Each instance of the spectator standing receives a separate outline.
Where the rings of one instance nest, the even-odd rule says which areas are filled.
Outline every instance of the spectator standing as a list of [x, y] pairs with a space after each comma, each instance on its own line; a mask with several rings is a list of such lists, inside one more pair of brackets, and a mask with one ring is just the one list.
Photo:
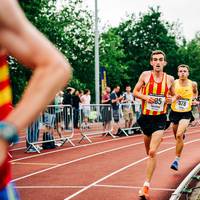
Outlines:
[[72, 107], [73, 103], [73, 99], [72, 95], [75, 91], [75, 89], [71, 87], [68, 87], [64, 93], [63, 100], [63, 105], [64, 105], [63, 109], [64, 119], [65, 129], [69, 129], [69, 126], [72, 112], [70, 112], [69, 107], [66, 107], [66, 105], [71, 105]]
[[133, 94], [131, 91], [131, 86], [129, 85], [126, 86], [126, 91], [123, 95], [123, 100], [122, 98], [123, 107], [122, 105], [123, 111], [123, 115], [125, 122], [125, 128], [131, 128], [131, 127], [133, 120], [133, 115], [134, 117], [133, 110], [133, 105], [134, 101]]
[[62, 105], [63, 99], [63, 93], [64, 95], [63, 91], [59, 91], [56, 95], [54, 100], [55, 110], [55, 127], [57, 131], [60, 138], [62, 138], [62, 133], [63, 129], [62, 125], [63, 119], [63, 109]]
[[135, 98], [134, 103], [135, 111], [136, 119], [136, 123], [139, 118], [141, 114], [141, 106], [142, 102], [141, 99], [137, 98]]
[[119, 122], [120, 117], [119, 108], [119, 104], [123, 98], [123, 96], [118, 96], [120, 91], [120, 86], [117, 85], [113, 90], [110, 96], [112, 108], [113, 110], [113, 115], [114, 123], [115, 123], [113, 128], [115, 132], [120, 129]]
[[78, 127], [79, 115], [79, 106], [81, 101], [80, 98], [80, 92], [78, 89], [75, 93], [75, 95], [73, 97], [73, 105], [72, 103], [73, 109], [73, 116], [74, 128], [80, 128]]
[[81, 95], [80, 101], [81, 99], [81, 103], [83, 114], [83, 122], [81, 126], [85, 128], [88, 128], [89, 127], [88, 122], [89, 122], [90, 106], [91, 98], [90, 91], [91, 90], [87, 89], [84, 91], [84, 95], [82, 97]]
[[[102, 119], [105, 132], [106, 130], [110, 130], [111, 128], [111, 122], [112, 118], [111, 113], [112, 115], [111, 108], [110, 106], [104, 106], [102, 109]], [[110, 87], [106, 87], [105, 91], [103, 92], [102, 99], [102, 104], [105, 104], [110, 105], [111, 103], [110, 95], [111, 89]]]

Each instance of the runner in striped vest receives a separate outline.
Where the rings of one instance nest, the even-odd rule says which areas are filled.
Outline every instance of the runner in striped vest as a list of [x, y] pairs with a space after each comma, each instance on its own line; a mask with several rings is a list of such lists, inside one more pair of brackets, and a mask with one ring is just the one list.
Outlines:
[[154, 76], [152, 71], [151, 74], [149, 82], [144, 86], [143, 90], [143, 94], [146, 95], [150, 96], [155, 98], [155, 102], [153, 104], [148, 102], [144, 100], [142, 100], [142, 114], [145, 115], [152, 115], [156, 116], [157, 115], [166, 114], [167, 110], [167, 105], [165, 102], [168, 92], [167, 79], [167, 74], [165, 73], [162, 74], [162, 79], [159, 83], [154, 80]]
[[150, 183], [155, 168], [156, 162], [156, 153], [161, 141], [164, 131], [166, 124], [167, 116], [166, 118], [167, 108], [167, 103], [171, 103], [171, 99], [168, 95], [169, 88], [170, 88], [174, 79], [172, 76], [170, 76], [163, 72], [164, 67], [167, 64], [166, 59], [165, 52], [158, 50], [152, 52], [150, 60], [150, 63], [154, 70], [151, 71], [144, 71], [141, 75], [134, 89], [134, 96], [142, 100], [142, 114], [138, 120], [138, 124], [139, 124], [144, 134], [144, 141], [147, 155], [149, 156], [149, 160], [147, 166], [147, 170], [146, 179], [143, 186], [139, 192], [139, 196], [145, 199], [149, 199], [149, 191]]
[[[7, 61], [7, 57], [5, 53], [5, 50], [1, 49], [0, 50], [0, 121], [3, 121], [8, 115], [11, 112], [12, 108], [12, 97], [10, 84], [9, 71]], [[13, 198], [14, 200], [19, 198], [17, 193], [12, 184], [10, 183], [11, 179], [11, 170], [10, 161], [9, 163], [10, 158], [8, 154], [4, 161], [2, 165], [0, 165], [0, 199], [11, 199]]]
[[[29, 22], [26, 18], [17, 1], [9, 0], [0, 0], [0, 78], [0, 200], [18, 200], [19, 198], [10, 180], [11, 179], [10, 172], [10, 166], [8, 162], [8, 148], [9, 144], [17, 142], [19, 130], [26, 128], [39, 114], [55, 96], [57, 92], [65, 86], [71, 76], [71, 68], [68, 62], [62, 54]], [[11, 103], [12, 101], [9, 83], [8, 66], [7, 67], [5, 52], [9, 52], [14, 57], [25, 65], [33, 70], [33, 74], [25, 91], [21, 99], [16, 106], [14, 110], [11, 111]]]

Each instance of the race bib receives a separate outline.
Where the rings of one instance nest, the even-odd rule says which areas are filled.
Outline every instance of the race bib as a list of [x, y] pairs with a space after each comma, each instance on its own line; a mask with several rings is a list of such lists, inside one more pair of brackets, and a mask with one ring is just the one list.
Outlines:
[[183, 110], [187, 110], [189, 107], [189, 100], [187, 99], [181, 99], [176, 101], [176, 107], [175, 105], [176, 110], [182, 111]]
[[155, 98], [155, 102], [151, 104], [152, 103], [147, 103], [147, 109], [151, 111], [156, 111], [160, 112], [164, 110], [165, 101], [165, 97], [164, 96], [154, 95], [150, 95], [150, 96]]

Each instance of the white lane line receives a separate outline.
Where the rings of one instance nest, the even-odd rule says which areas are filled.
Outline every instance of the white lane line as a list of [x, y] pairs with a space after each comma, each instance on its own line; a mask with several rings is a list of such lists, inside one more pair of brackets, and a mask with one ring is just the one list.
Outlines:
[[25, 150], [27, 148], [25, 147], [20, 147], [12, 149], [9, 150], [10, 152], [20, 150]]
[[[24, 176], [23, 177], [19, 177], [13, 180], [12, 181], [12, 182], [22, 180], [20, 179], [24, 179], [31, 176], [45, 172], [53, 169], [67, 165], [73, 163], [83, 160], [93, 157], [103, 154], [107, 153], [121, 149], [137, 145], [143, 144], [143, 142], [138, 142], [140, 143], [136, 143], [128, 145], [127, 145], [120, 147], [105, 151], [93, 154], [80, 158], [70, 161], [60, 164], [57, 165], [46, 169], [35, 172]], [[167, 137], [163, 137], [166, 138], [175, 137], [173, 136], [165, 136]], [[13, 162], [19, 161], [17, 160], [21, 160], [22, 159], [17, 159], [14, 161]], [[92, 144], [86, 144], [89, 145], [94, 145]], [[111, 139], [110, 141], [115, 141]], [[74, 148], [76, 147], [71, 147]], [[67, 149], [62, 149], [65, 150]], [[100, 143], [102, 143], [101, 141]], [[80, 147], [82, 147], [81, 145]], [[58, 151], [60, 151], [59, 149]]]
[[17, 186], [14, 188], [21, 189], [78, 189], [86, 187], [84, 186]]
[[137, 143], [126, 145], [119, 147], [104, 151], [93, 154], [89, 154], [91, 155], [86, 156], [73, 160], [60, 164], [57, 165], [46, 169], [40, 170], [36, 172], [20, 177], [17, 178], [12, 180], [12, 182], [14, 182], [30, 177], [47, 171], [58, 168], [59, 167], [60, 167], [71, 164], [72, 163], [73, 163], [84, 160], [90, 158], [91, 158], [104, 154], [109, 153], [111, 152], [120, 150], [126, 148], [132, 147], [134, 146], [143, 144], [143, 142], [139, 142]]
[[[101, 187], [112, 188], [127, 189], [139, 189], [142, 187], [140, 186], [131, 186], [117, 185], [111, 185], [97, 184], [98, 185], [94, 185], [94, 187]], [[151, 186], [151, 190], [160, 191], [171, 191], [172, 192], [176, 190], [177, 189], [163, 188], [152, 188]]]
[[[25, 147], [19, 147], [17, 148], [12, 148], [8, 151], [15, 151], [23, 149], [28, 149]], [[74, 138], [70, 140], [74, 142], [77, 141], [78, 143], [78, 140], [79, 142], [82, 137], [78, 138]], [[97, 138], [97, 136], [92, 136], [89, 138]], [[41, 155], [43, 154], [39, 154], [37, 155]], [[81, 144], [78, 145], [81, 146]], [[21, 142], [17, 143], [18, 144]], [[125, 139], [124, 137], [123, 139]], [[119, 139], [119, 138], [118, 137], [118, 139]], [[66, 144], [67, 144], [67, 143], [66, 142]], [[82, 146], [83, 146], [83, 145], [82, 144]]]
[[20, 165], [36, 165], [41, 166], [39, 165], [44, 166], [55, 166], [59, 164], [55, 163], [37, 163], [27, 162], [29, 163], [23, 162], [14, 162], [11, 164]]
[[[26, 149], [25, 147], [20, 147], [18, 148], [13, 148], [8, 151], [14, 151]], [[189, 135], [191, 134], [196, 131], [189, 129], [191, 130], [187, 131], [186, 136], [188, 134]], [[71, 140], [73, 141], [78, 141], [82, 138], [80, 137], [81, 138], [75, 138]], [[132, 137], [141, 136], [143, 135], [132, 135], [134, 136], [129, 136], [129, 138]], [[18, 144], [21, 143], [25, 143], [25, 139], [24, 141], [19, 141]], [[24, 158], [20, 158], [23, 159], [28, 159], [28, 157], [22, 157]], [[20, 137], [20, 138], [24, 138], [27, 136], [22, 136], [24, 137]], [[167, 132], [165, 132], [166, 135], [168, 131], [169, 131], [168, 129]], [[43, 154], [38, 154], [40, 156]], [[78, 135], [79, 134], [80, 136], [80, 133], [76, 134]], [[188, 133], [188, 132], [192, 132], [192, 133]], [[169, 137], [171, 136], [168, 136], [165, 138]], [[117, 139], [121, 139], [121, 138], [117, 138]], [[123, 139], [127, 139], [125, 138], [123, 138]], [[192, 129], [194, 129], [193, 127]], [[96, 137], [95, 135], [94, 137]], [[91, 138], [93, 138], [92, 136]]]
[[[85, 187], [87, 186], [75, 186], [73, 185], [69, 186], [71, 185], [63, 186], [59, 186], [55, 185], [57, 186], [17, 186], [14, 188], [21, 189], [80, 189]], [[110, 185], [96, 184], [98, 185], [94, 185], [94, 187], [99, 187], [110, 188], [127, 189], [139, 189], [142, 187], [140, 186], [133, 186], [117, 185]], [[168, 191], [172, 192], [176, 190], [177, 189], [163, 188], [152, 188], [151, 186], [151, 190], [160, 191]]]
[[[125, 140], [127, 139], [139, 137], [143, 137], [143, 135], [141, 134], [139, 135], [135, 135], [127, 137], [122, 137], [108, 140], [104, 141], [95, 142], [91, 144], [86, 144], [78, 146], [61, 149], [58, 149], [51, 151], [39, 154], [37, 154], [33, 155], [20, 158], [16, 159], [13, 159], [10, 163], [23, 160], [30, 159], [38, 157], [47, 155], [63, 151], [67, 151], [72, 149], [83, 148], [89, 146], [93, 146], [93, 145], [106, 143], [113, 142], [121, 140]], [[188, 133], [185, 135], [197, 134], [195, 133], [200, 133], [198, 129], [197, 131], [186, 132]], [[172, 135], [163, 137], [164, 139], [166, 138], [170, 138], [175, 136]], [[163, 142], [165, 142], [164, 140]]]
[[16, 159], [13, 159], [12, 162], [21, 161], [21, 160], [30, 159], [37, 157], [38, 157], [51, 154], [63, 151], [67, 151], [73, 149], [83, 148], [88, 146], [92, 146], [98, 144], [102, 144], [106, 143], [113, 142], [121, 140], [126, 140], [127, 138], [127, 140], [131, 138], [141, 137], [143, 135], [134, 135], [136, 136], [131, 136], [122, 138], [122, 137], [120, 138], [112, 139], [104, 141], [95, 142], [91, 144], [89, 143], [90, 144], [86, 144], [78, 146], [72, 147], [61, 149], [59, 149], [43, 153], [39, 154], [37, 154], [33, 155], [20, 158]]
[[[142, 162], [148, 159], [148, 157], [144, 157], [144, 158], [130, 164], [115, 171], [111, 173], [92, 183], [78, 191], [66, 198], [63, 200], [69, 200], [85, 191], [89, 189], [95, 185], [96, 185], [101, 182], [111, 177], [112, 176], [117, 174], [125, 170]], [[164, 150], [160, 151], [157, 153], [158, 155], [171, 150], [175, 148], [176, 147], [171, 147], [169, 148], [168, 148]], [[200, 139], [195, 139], [197, 140], [193, 140], [185, 143], [185, 145], [200, 141]]]

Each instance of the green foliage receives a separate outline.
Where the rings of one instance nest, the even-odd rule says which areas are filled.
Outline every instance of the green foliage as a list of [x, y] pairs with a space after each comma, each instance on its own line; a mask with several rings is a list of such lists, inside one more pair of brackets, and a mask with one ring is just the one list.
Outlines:
[[177, 56], [176, 53], [178, 49], [176, 42], [175, 36], [170, 34], [167, 28], [167, 24], [161, 20], [161, 14], [158, 7], [157, 9], [150, 8], [149, 13], [141, 15], [137, 21], [132, 15], [129, 20], [119, 26], [119, 35], [123, 38], [124, 48], [126, 55], [126, 60], [123, 61], [129, 66], [129, 75], [134, 74], [131, 79], [132, 86], [134, 85], [142, 71], [146, 70], [150, 70], [151, 68], [149, 64], [150, 55], [153, 50], [159, 49], [164, 51], [167, 56], [168, 66], [166, 67], [166, 71], [173, 73], [172, 69], [174, 65], [176, 65], [175, 61]]
[[118, 35], [117, 34], [116, 30], [111, 28], [107, 33], [103, 33], [101, 37], [100, 48], [100, 65], [105, 67], [107, 71], [108, 79], [109, 84], [113, 86], [116, 85], [123, 85], [123, 83], [129, 79], [129, 77], [127, 73], [127, 69], [126, 65], [123, 64], [123, 60], [125, 56], [122, 44], [122, 38]]
[[[48, 39], [57, 46], [57, 47], [68, 59], [74, 70], [73, 73], [73, 80], [70, 84], [71, 86], [75, 86], [79, 89], [81, 87], [88, 88], [93, 91], [94, 86], [93, 82], [94, 78], [94, 38], [92, 18], [89, 11], [81, 8], [82, 2], [81, 0], [69, 0], [67, 4], [64, 4], [62, 8], [58, 9], [56, 6], [56, 0], [29, 0], [27, 1], [19, 1], [27, 17]], [[30, 77], [30, 73], [26, 73], [27, 70], [22, 68], [23, 67], [15, 62], [10, 63], [11, 67], [11, 76], [13, 84], [17, 86], [13, 89], [15, 104], [18, 100], [27, 82]], [[22, 76], [18, 76], [19, 73], [24, 75]]]
[[189, 65], [190, 69], [190, 79], [197, 82], [199, 86], [200, 82], [200, 47], [200, 35], [198, 34], [197, 33], [196, 37], [187, 44], [183, 45], [179, 50], [180, 58], [181, 58], [179, 64], [185, 64]]
[[[143, 70], [152, 70], [149, 62], [151, 51], [158, 49], [162, 50], [166, 53], [168, 65], [166, 67], [165, 71], [176, 77], [177, 71], [177, 66], [182, 63], [188, 64], [191, 68], [191, 76], [190, 78], [198, 82], [200, 74], [200, 34], [197, 34], [193, 40], [187, 43], [181, 34], [179, 23], [169, 23], [161, 19], [162, 14], [158, 8], [149, 8], [148, 12], [140, 15], [138, 19], [132, 14], [117, 27], [109, 29], [100, 35], [100, 66], [105, 66], [108, 75], [109, 85], [113, 87], [118, 84], [124, 89], [125, 84], [131, 84], [133, 88]], [[69, 0], [59, 10], [56, 6], [56, 0], [21, 0], [20, 3], [28, 18], [41, 32], [45, 34], [48, 39], [54, 43], [61, 52], [67, 57], [73, 68], [73, 78], [69, 84], [71, 86], [78, 89], [90, 88], [93, 97], [94, 95], [95, 86], [94, 81], [94, 43], [93, 18], [90, 11], [82, 8], [82, 0]], [[16, 103], [20, 97], [22, 92], [30, 77], [31, 71], [24, 68], [11, 58], [10, 62], [11, 68], [11, 75], [14, 97], [14, 103]]]

